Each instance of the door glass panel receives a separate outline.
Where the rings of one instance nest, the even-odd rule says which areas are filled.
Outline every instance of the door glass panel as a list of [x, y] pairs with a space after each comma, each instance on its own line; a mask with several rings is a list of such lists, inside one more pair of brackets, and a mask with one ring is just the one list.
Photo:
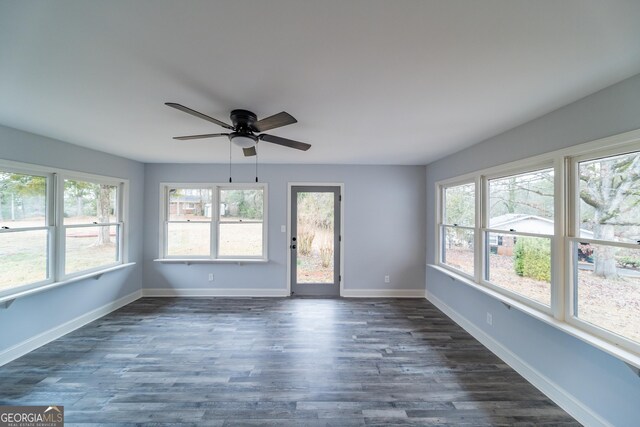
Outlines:
[[297, 264], [296, 273], [297, 283], [334, 284], [334, 192], [297, 192]]

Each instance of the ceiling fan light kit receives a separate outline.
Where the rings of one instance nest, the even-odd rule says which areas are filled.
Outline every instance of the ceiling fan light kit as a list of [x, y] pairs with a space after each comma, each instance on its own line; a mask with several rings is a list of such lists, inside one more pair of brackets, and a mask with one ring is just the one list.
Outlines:
[[168, 102], [164, 104], [166, 105], [233, 131], [229, 133], [205, 134], [174, 137], [174, 139], [183, 141], [187, 140], [220, 137], [225, 136], [236, 145], [242, 148], [245, 156], [256, 156], [255, 146], [260, 141], [264, 141], [275, 144], [304, 151], [308, 150], [312, 146], [309, 144], [268, 134], [262, 132], [298, 122], [294, 117], [284, 111], [260, 120], [257, 119], [257, 115], [250, 111], [238, 109], [231, 111], [230, 115], [231, 125], [187, 107], [177, 103]]
[[229, 139], [236, 145], [242, 148], [247, 148], [254, 147], [257, 142], [258, 138], [253, 135], [247, 134], [242, 134], [234, 132], [229, 135]]

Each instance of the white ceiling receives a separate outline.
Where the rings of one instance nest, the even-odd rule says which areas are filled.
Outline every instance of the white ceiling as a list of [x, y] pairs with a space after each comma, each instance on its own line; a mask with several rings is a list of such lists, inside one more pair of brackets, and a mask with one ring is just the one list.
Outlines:
[[[222, 128], [162, 105], [168, 101], [177, 102], [227, 122], [230, 109], [251, 109], [261, 118], [284, 110], [295, 116], [299, 123], [269, 133], [314, 144], [307, 153], [266, 143], [258, 145], [261, 163], [425, 164], [525, 122], [640, 72], [640, 1], [559, 0], [445, 0], [297, 0], [167, 1], [153, 0], [107, 1], [0, 1], [0, 124], [146, 162], [228, 162], [228, 141], [224, 138], [179, 143], [170, 138], [178, 135], [221, 132]], [[235, 148], [234, 156], [239, 162], [240, 150]]]

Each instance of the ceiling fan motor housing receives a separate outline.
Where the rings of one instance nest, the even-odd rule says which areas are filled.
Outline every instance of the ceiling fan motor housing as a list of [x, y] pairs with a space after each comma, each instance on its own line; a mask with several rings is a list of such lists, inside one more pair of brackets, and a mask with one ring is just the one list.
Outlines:
[[252, 112], [247, 110], [237, 109], [231, 111], [230, 118], [234, 127], [236, 131], [241, 132], [241, 131], [252, 132], [253, 125], [257, 120], [257, 116]]
[[258, 139], [253, 133], [253, 125], [257, 120], [257, 116], [252, 112], [247, 110], [237, 109], [232, 111], [231, 110], [230, 118], [235, 129], [236, 130], [229, 135], [230, 141], [240, 147], [245, 148], [254, 147]]

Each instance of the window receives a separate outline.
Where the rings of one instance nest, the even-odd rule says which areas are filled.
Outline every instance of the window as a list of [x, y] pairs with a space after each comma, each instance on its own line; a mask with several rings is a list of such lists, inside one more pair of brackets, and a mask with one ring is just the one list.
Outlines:
[[62, 171], [31, 165], [0, 161], [0, 260], [2, 264], [0, 271], [0, 295], [7, 295], [100, 270], [123, 263], [123, 191], [125, 182], [107, 178], [83, 174], [76, 177]]
[[474, 276], [475, 216], [476, 192], [474, 183], [463, 184], [447, 186], [442, 188], [443, 207], [441, 225], [441, 250], [440, 261], [444, 264], [470, 276]]
[[574, 191], [577, 198], [571, 239], [571, 251], [573, 286], [572, 314], [576, 319], [640, 344], [640, 151], [628, 153], [602, 157], [595, 155], [574, 159], [575, 176]]
[[47, 176], [22, 173], [15, 173], [5, 169], [0, 169], [0, 257], [2, 264], [0, 271], [0, 291], [26, 284], [44, 282], [50, 278], [48, 258], [52, 227], [49, 226], [47, 193], [50, 181]]
[[64, 192], [63, 230], [62, 237], [64, 241], [64, 274], [67, 275], [102, 268], [116, 264], [120, 259], [120, 239], [122, 223], [120, 219], [120, 213], [118, 209], [119, 191], [119, 185], [74, 179], [64, 179]]
[[266, 184], [256, 185], [181, 184], [171, 185], [163, 185], [164, 199], [164, 215], [162, 251], [161, 258], [168, 259], [253, 259], [266, 259], [266, 245], [265, 208]]
[[477, 172], [438, 183], [437, 263], [447, 274], [457, 274], [459, 279], [504, 302], [570, 333], [626, 361], [632, 352], [635, 360], [640, 353], [640, 130], [638, 130]]
[[167, 208], [168, 219], [167, 224], [167, 255], [185, 257], [208, 257], [211, 252], [211, 223], [212, 219], [211, 210], [212, 192], [211, 188], [168, 188], [169, 202]]
[[223, 257], [261, 257], [263, 250], [263, 193], [262, 189], [251, 188], [247, 189], [219, 188], [220, 214], [218, 225], [218, 256]]
[[485, 216], [488, 220], [488, 228], [484, 229], [485, 239], [488, 243], [485, 247], [486, 267], [483, 278], [490, 284], [510, 291], [548, 307], [551, 305], [551, 291], [552, 237], [554, 233], [554, 168], [546, 168], [533, 171], [488, 179], [488, 201]]

